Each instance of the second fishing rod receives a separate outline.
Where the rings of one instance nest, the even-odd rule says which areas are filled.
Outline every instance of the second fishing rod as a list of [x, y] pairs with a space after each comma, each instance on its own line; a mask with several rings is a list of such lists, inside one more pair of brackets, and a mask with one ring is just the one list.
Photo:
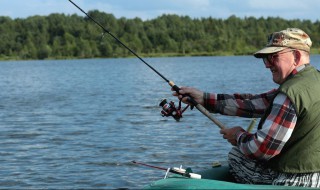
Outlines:
[[[156, 73], [169, 84], [172, 88], [174, 90], [178, 93], [179, 93], [180, 89], [174, 82], [169, 80], [160, 73], [154, 68], [150, 65], [141, 57], [134, 51], [126, 45], [108, 30], [101, 24], [98, 22], [93, 18], [86, 12], [71, 0], [68, 0], [91, 20], [95, 23], [106, 33], [107, 33], [125, 48], [129, 51], [134, 55], [146, 65]], [[194, 106], [202, 113], [206, 116], [217, 125], [220, 129], [224, 129], [226, 127], [218, 120], [206, 109], [200, 104], [193, 99], [192, 97], [188, 96], [188, 100], [191, 105]]]

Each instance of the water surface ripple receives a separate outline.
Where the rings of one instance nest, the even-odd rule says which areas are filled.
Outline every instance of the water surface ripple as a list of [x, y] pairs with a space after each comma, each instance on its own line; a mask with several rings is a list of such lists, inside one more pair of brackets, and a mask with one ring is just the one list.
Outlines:
[[[9, 189], [46, 188], [55, 189], [89, 189], [140, 188], [153, 181], [163, 177], [165, 172], [131, 164], [133, 160], [164, 167], [182, 166], [192, 167], [195, 171], [210, 167], [211, 162], [218, 160], [226, 160], [230, 145], [221, 138], [218, 127], [196, 110], [188, 110], [179, 123], [170, 118], [160, 117], [159, 99], [164, 98], [177, 101], [171, 96], [170, 87], [158, 76], [135, 58], [127, 59], [103, 59], [44, 61], [0, 61], [0, 164], [0, 188]], [[149, 58], [145, 60], [166, 77], [181, 86], [195, 86], [205, 91], [230, 93], [235, 92], [261, 92], [276, 87], [271, 80], [271, 73], [266, 69], [261, 61], [248, 56], [239, 56], [235, 57], [194, 57], [172, 58]], [[247, 126], [251, 120], [234, 117], [215, 116], [227, 126]], [[312, 56], [313, 61], [319, 63], [319, 56]]]

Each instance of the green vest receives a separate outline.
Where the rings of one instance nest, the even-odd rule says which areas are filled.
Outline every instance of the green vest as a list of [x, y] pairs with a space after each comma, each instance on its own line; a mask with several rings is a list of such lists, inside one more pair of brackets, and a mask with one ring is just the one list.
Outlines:
[[[291, 136], [283, 148], [280, 154], [274, 157], [267, 162], [266, 165], [277, 171], [287, 173], [301, 173], [320, 172], [320, 74], [314, 67], [307, 65], [304, 69], [291, 77], [291, 76], [279, 87], [278, 91], [287, 95], [290, 99], [295, 107], [295, 110], [298, 118], [296, 125]], [[270, 107], [266, 111], [259, 124], [259, 128], [261, 128], [266, 118], [269, 114], [272, 108], [270, 103]]]

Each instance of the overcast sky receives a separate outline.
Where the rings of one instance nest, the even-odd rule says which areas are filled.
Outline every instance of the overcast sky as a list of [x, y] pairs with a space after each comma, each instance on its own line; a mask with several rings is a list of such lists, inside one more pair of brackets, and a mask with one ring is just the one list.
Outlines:
[[[138, 17], [144, 20], [155, 18], [163, 14], [175, 14], [184, 16], [188, 15], [192, 18], [210, 17], [217, 18], [227, 18], [232, 15], [242, 18], [252, 16], [259, 18], [260, 17], [280, 17], [286, 19], [307, 19], [313, 21], [320, 20], [320, 0], [72, 0], [86, 11], [97, 9], [104, 12], [113, 14], [117, 18], [123, 17], [130, 18]], [[67, 0], [0, 0], [0, 16], [8, 16], [14, 19], [17, 18], [24, 18], [36, 15], [47, 15], [54, 13], [77, 14], [83, 16], [83, 14]]]

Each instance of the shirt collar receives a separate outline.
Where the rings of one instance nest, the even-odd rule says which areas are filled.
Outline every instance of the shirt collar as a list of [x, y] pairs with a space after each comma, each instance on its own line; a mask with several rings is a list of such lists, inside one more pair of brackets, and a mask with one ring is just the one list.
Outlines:
[[300, 66], [295, 68], [291, 73], [291, 77], [292, 76], [303, 70], [311, 64], [304, 64]]

